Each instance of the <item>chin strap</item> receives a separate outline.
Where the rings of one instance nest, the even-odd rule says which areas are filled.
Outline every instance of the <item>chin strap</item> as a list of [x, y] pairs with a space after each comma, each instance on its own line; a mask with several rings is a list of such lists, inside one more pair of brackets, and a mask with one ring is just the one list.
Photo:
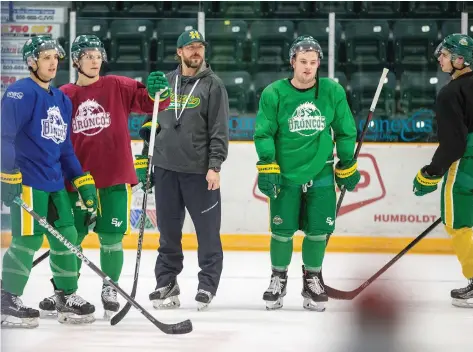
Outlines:
[[39, 70], [34, 71], [31, 67], [28, 67], [28, 68], [34, 75], [37, 79], [44, 83], [49, 83], [53, 80], [52, 79], [48, 80], [44, 80], [39, 76], [37, 72]]

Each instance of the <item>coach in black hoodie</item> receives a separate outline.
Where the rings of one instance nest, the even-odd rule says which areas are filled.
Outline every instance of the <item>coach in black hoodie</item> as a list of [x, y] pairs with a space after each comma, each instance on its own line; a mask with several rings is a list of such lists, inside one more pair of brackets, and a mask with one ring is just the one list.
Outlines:
[[[158, 115], [158, 133], [156, 137], [153, 159], [157, 219], [160, 232], [160, 246], [155, 268], [155, 273], [157, 281], [156, 290], [149, 295], [155, 308], [170, 308], [179, 307], [179, 288], [176, 278], [183, 268], [182, 229], [187, 208], [195, 226], [198, 242], [198, 259], [201, 270], [198, 275], [199, 283], [196, 299], [199, 310], [206, 308], [216, 293], [219, 284], [222, 268], [223, 255], [220, 237], [221, 211], [220, 180], [219, 172], [222, 164], [227, 158], [229, 139], [229, 131], [228, 122], [229, 116], [228, 95], [222, 82], [209, 67], [204, 58], [206, 43], [201, 33], [195, 30], [190, 30], [181, 34], [177, 42], [177, 58], [180, 64], [176, 70], [166, 75], [172, 91], [170, 106]], [[140, 132], [143, 139], [148, 140], [151, 123], [148, 119]]]

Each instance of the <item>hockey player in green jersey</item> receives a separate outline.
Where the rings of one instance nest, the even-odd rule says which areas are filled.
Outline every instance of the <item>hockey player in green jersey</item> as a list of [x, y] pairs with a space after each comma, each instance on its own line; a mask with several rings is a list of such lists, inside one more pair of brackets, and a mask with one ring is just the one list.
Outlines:
[[[318, 70], [323, 54], [319, 44], [312, 36], [302, 36], [297, 38], [291, 46], [289, 56], [295, 77], [274, 82], [264, 89], [260, 100], [255, 129], [254, 140], [259, 160], [257, 164], [258, 174], [258, 186], [261, 192], [269, 197], [271, 229], [270, 252], [272, 271], [270, 284], [263, 296], [267, 309], [282, 308], [287, 284], [287, 270], [291, 260], [293, 248], [293, 235], [298, 230], [304, 231], [305, 235], [302, 246], [303, 268], [303, 307], [310, 310], [323, 311], [328, 300], [321, 278], [321, 270], [325, 252], [327, 235], [334, 231], [336, 212], [336, 200], [335, 181], [339, 187], [343, 186], [349, 191], [353, 191], [360, 179], [354, 154], [357, 133], [355, 123], [341, 85], [329, 78], [319, 78]], [[334, 168], [334, 142], [339, 160]]]
[[435, 54], [443, 72], [449, 73], [453, 79], [438, 92], [435, 107], [439, 145], [430, 164], [423, 167], [417, 174], [413, 182], [413, 189], [416, 196], [423, 196], [437, 189], [437, 184], [443, 179], [441, 198], [441, 218], [447, 232], [452, 239], [452, 246], [461, 265], [463, 274], [468, 279], [467, 287], [451, 290], [452, 305], [462, 307], [473, 308], [473, 72], [471, 66], [473, 62], [473, 38], [462, 34], [452, 34], [444, 38], [436, 50]]

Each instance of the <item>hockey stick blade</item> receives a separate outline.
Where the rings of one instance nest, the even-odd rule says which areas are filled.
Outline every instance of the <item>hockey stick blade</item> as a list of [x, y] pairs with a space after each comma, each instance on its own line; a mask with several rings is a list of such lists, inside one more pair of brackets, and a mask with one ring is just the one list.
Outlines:
[[[148, 164], [146, 184], [145, 189], [142, 206], [142, 211], [140, 219], [140, 224], [137, 247], [134, 277], [131, 295], [133, 299], [136, 295], [140, 265], [142, 248], [146, 219], [146, 212], [148, 191], [150, 187], [151, 179], [151, 167], [157, 128], [157, 121], [159, 109], [160, 92], [157, 92], [154, 99], [154, 104], [151, 123], [151, 131], [148, 152]], [[123, 309], [113, 316], [111, 320], [111, 325], [113, 326], [119, 323], [124, 318], [131, 308], [131, 305], [128, 301], [123, 308]]]
[[[36, 266], [49, 256], [50, 252], [50, 250], [47, 250], [46, 252], [41, 255], [41, 256], [34, 260], [32, 267], [32, 268]], [[134, 193], [140, 189], [142, 185], [142, 183], [139, 183], [133, 187], [132, 188], [132, 193]], [[94, 217], [89, 220], [86, 220], [87, 226], [89, 226], [93, 224], [96, 220], [96, 217]]]
[[15, 197], [14, 202], [25, 210], [30, 215], [53, 236], [60, 242], [93, 271], [99, 276], [108, 284], [114, 288], [125, 300], [132, 305], [142, 314], [158, 328], [163, 332], [167, 334], [183, 334], [190, 333], [193, 328], [190, 320], [186, 320], [182, 322], [174, 324], [166, 324], [161, 322], [156, 319], [132, 298], [117, 284], [112, 280], [92, 262], [86, 257], [83, 254], [77, 247], [69, 241], [50, 224], [47, 222], [46, 218], [39, 215], [27, 204], [23, 200], [18, 197]]
[[352, 300], [356, 297], [367, 287], [372, 283], [402, 257], [412, 248], [420, 241], [426, 236], [436, 227], [440, 224], [442, 218], [439, 218], [425, 230], [417, 237], [412, 241], [398, 254], [393, 258], [384, 266], [377, 272], [371, 277], [367, 280], [358, 288], [352, 291], [343, 291], [335, 289], [324, 284], [327, 294], [330, 298], [340, 300]]

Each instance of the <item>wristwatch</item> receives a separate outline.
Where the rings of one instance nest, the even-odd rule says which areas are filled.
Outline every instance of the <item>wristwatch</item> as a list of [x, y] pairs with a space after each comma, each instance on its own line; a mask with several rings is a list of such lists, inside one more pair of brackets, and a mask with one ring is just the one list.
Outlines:
[[222, 170], [221, 169], [220, 167], [211, 167], [210, 169], [218, 173]]

